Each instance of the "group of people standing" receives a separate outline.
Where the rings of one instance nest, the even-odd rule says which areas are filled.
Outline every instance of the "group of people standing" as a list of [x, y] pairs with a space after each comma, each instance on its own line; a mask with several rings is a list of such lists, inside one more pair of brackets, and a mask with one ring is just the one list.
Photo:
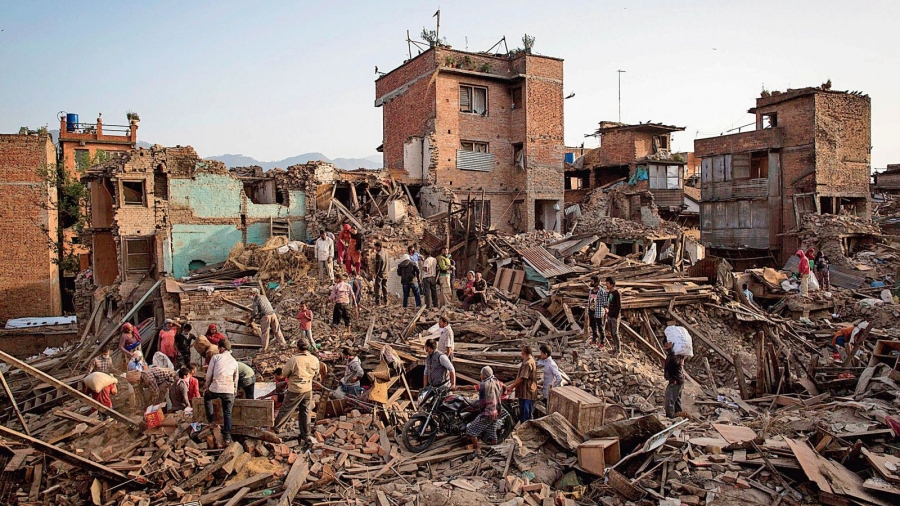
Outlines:
[[319, 235], [314, 244], [316, 261], [318, 265], [318, 278], [321, 283], [327, 278], [330, 282], [335, 282], [335, 265], [343, 265], [347, 274], [355, 273], [359, 274], [361, 269], [364, 250], [364, 236], [355, 225], [344, 224], [337, 237], [325, 230], [320, 231]]
[[617, 356], [620, 350], [619, 335], [619, 329], [621, 317], [621, 296], [612, 277], [606, 277], [605, 286], [601, 286], [600, 277], [594, 276], [591, 280], [591, 284], [588, 296], [587, 307], [591, 332], [591, 344], [596, 345], [600, 348], [605, 348], [607, 335], [612, 342], [613, 347], [611, 351], [612, 355]]
[[816, 252], [813, 248], [809, 248], [804, 252], [801, 248], [797, 251], [796, 255], [799, 261], [798, 266], [798, 274], [800, 281], [800, 294], [807, 297], [809, 293], [809, 282], [810, 276], [814, 273], [820, 290], [827, 291], [831, 290], [830, 277], [830, 263], [828, 257], [821, 251]]

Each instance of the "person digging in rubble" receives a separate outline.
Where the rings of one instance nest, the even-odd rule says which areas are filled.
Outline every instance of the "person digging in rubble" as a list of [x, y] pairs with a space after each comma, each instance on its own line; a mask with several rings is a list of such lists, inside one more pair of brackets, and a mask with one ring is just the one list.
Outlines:
[[819, 282], [820, 290], [827, 291], [831, 291], [830, 276], [830, 262], [826, 255], [822, 251], [818, 251], [815, 255], [814, 265], [815, 267], [815, 274]]
[[238, 361], [238, 389], [243, 392], [245, 399], [255, 399], [255, 372], [248, 364]]
[[170, 385], [176, 381], [176, 374], [173, 369], [158, 367], [152, 367], [142, 372], [141, 377], [141, 385], [144, 391], [150, 394], [148, 403], [148, 397], [144, 394], [145, 403], [144, 407], [154, 404], [158, 404], [165, 401], [165, 395]]
[[124, 323], [121, 328], [119, 344], [119, 349], [127, 365], [128, 361], [131, 359], [134, 352], [140, 349], [141, 343], [141, 338], [138, 330], [130, 323]]
[[525, 344], [521, 349], [522, 362], [520, 365], [517, 377], [506, 388], [507, 392], [515, 390], [516, 398], [519, 399], [520, 421], [525, 422], [533, 418], [534, 404], [537, 399], [536, 363], [533, 357], [531, 347]]
[[421, 301], [418, 281], [419, 273], [419, 269], [416, 263], [411, 258], [410, 254], [405, 254], [397, 268], [397, 273], [401, 278], [403, 297], [402, 305], [404, 308], [408, 307], [408, 299], [411, 292], [414, 296], [416, 307], [421, 307]]
[[439, 308], [452, 303], [452, 289], [451, 282], [453, 266], [448, 247], [443, 247], [440, 254], [437, 258], [437, 266], [438, 276], [437, 280], [438, 288]]
[[87, 373], [90, 374], [96, 372], [112, 373], [113, 368], [110, 349], [107, 347], [96, 357], [90, 362]]
[[203, 396], [205, 409], [208, 423], [212, 424], [214, 412], [212, 403], [213, 399], [220, 399], [222, 408], [224, 425], [222, 435], [226, 445], [231, 443], [232, 417], [234, 401], [238, 386], [239, 373], [237, 360], [232, 356], [231, 350], [232, 346], [228, 339], [224, 339], [218, 342], [219, 353], [212, 357], [206, 372], [206, 390]]
[[362, 302], [363, 286], [358, 273], [355, 268], [351, 270], [349, 276], [350, 278], [348, 282], [351, 287], [353, 295], [354, 311], [355, 319], [359, 319], [359, 308]]
[[351, 226], [350, 233], [350, 238], [346, 255], [346, 267], [348, 274], [354, 271], [358, 273], [360, 272], [363, 253], [363, 235], [355, 226]]
[[799, 249], [796, 254], [799, 260], [798, 269], [798, 274], [800, 278], [800, 294], [805, 297], [808, 297], [809, 291], [809, 281], [810, 271], [809, 262], [805, 254], [802, 249]]
[[172, 319], [165, 319], [163, 328], [159, 332], [159, 351], [165, 355], [174, 366], [178, 361], [178, 353], [175, 342], [179, 327]]
[[546, 344], [542, 344], [539, 348], [539, 359], [536, 364], [543, 367], [543, 384], [542, 395], [545, 403], [549, 403], [549, 394], [551, 389], [560, 386], [563, 380], [557, 364], [552, 357], [551, 348]]
[[196, 335], [192, 333], [193, 327], [190, 323], [186, 323], [181, 326], [180, 330], [175, 337], [175, 344], [178, 354], [178, 368], [182, 367], [190, 363], [191, 353], [191, 344], [197, 339]]
[[675, 343], [667, 340], [664, 346], [666, 357], [664, 368], [664, 374], [665, 378], [669, 383], [665, 392], [665, 412], [667, 418], [672, 419], [676, 417], [677, 413], [682, 412], [681, 397], [684, 381], [684, 363], [685, 357], [680, 355], [675, 355], [673, 348]]
[[437, 259], [433, 257], [430, 253], [426, 252], [426, 256], [422, 263], [422, 290], [425, 303], [427, 308], [439, 307], [438, 301], [437, 270]]
[[350, 396], [359, 397], [362, 393], [363, 389], [360, 385], [360, 381], [364, 373], [359, 357], [356, 354], [349, 346], [342, 348], [342, 357], [346, 363], [346, 367], [343, 375], [340, 381], [340, 385], [341, 391]]
[[309, 308], [307, 303], [303, 302], [301, 305], [296, 317], [299, 323], [299, 327], [300, 333], [299, 337], [308, 339], [313, 347], [317, 344], [313, 338], [312, 329], [313, 312]]
[[482, 304], [486, 304], [486, 294], [488, 286], [486, 280], [483, 279], [481, 272], [475, 272], [471, 285], [471, 290], [467, 284], [466, 292], [467, 294], [463, 301], [462, 309], [467, 312], [472, 305]]
[[842, 328], [835, 332], [830, 347], [833, 352], [837, 352], [839, 348], [844, 348], [852, 343], [853, 339], [859, 331], [857, 327], [853, 325], [850, 325]]
[[278, 317], [268, 298], [256, 288], [252, 288], [251, 292], [253, 299], [252, 312], [247, 323], [258, 318], [261, 328], [261, 337], [262, 351], [264, 352], [268, 350], [270, 334], [274, 334], [276, 338], [276, 345], [281, 348], [287, 347]]
[[283, 367], [283, 373], [287, 380], [287, 391], [285, 395], [283, 404], [274, 422], [273, 432], [279, 433], [294, 412], [298, 410], [299, 435], [298, 439], [303, 446], [311, 446], [316, 441], [311, 435], [312, 426], [311, 421], [311, 411], [313, 399], [312, 387], [314, 378], [320, 373], [320, 364], [318, 359], [309, 353], [310, 345], [306, 339], [299, 339], [297, 345], [298, 354], [291, 357]]
[[341, 274], [335, 274], [335, 282], [328, 299], [334, 303], [332, 318], [332, 328], [336, 330], [342, 320], [345, 324], [347, 333], [351, 331], [351, 322], [350, 309], [354, 299], [351, 286], [345, 282]]
[[347, 253], [347, 249], [349, 248], [349, 244], [351, 233], [351, 224], [344, 224], [341, 229], [340, 233], [338, 235], [336, 244], [338, 263], [341, 265], [345, 265]]
[[601, 348], [605, 346], [606, 342], [606, 336], [604, 328], [604, 314], [608, 308], [609, 302], [608, 292], [602, 287], [598, 275], [591, 277], [591, 286], [588, 296], [588, 302], [589, 324], [591, 331], [591, 345], [597, 345]]
[[621, 294], [617, 289], [615, 280], [611, 277], [606, 277], [606, 283], [608, 298], [608, 303], [606, 321], [606, 332], [612, 342], [613, 349], [611, 352], [613, 356], [617, 356], [620, 350], [619, 329], [621, 314]]
[[386, 253], [383, 249], [381, 242], [375, 242], [374, 247], [375, 247], [374, 272], [374, 302], [377, 307], [382, 302], [388, 304], [387, 285], [387, 277], [389, 261]]
[[479, 438], [483, 437], [487, 445], [497, 445], [497, 423], [500, 413], [501, 396], [504, 386], [494, 375], [491, 367], [486, 366], [481, 369], [480, 376], [481, 382], [476, 385], [460, 387], [456, 390], [476, 390], [479, 395], [480, 414], [466, 426], [466, 434], [470, 439], [476, 454], [480, 454]]
[[323, 283], [326, 277], [330, 282], [334, 283], [334, 267], [333, 263], [335, 251], [334, 250], [335, 246], [333, 240], [327, 236], [326, 231], [321, 230], [318, 238], [315, 242], [315, 254], [318, 266], [318, 282]]

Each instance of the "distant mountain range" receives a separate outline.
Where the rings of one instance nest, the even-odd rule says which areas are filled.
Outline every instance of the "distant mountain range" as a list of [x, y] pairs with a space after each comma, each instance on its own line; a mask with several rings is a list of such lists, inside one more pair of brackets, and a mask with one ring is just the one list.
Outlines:
[[240, 154], [228, 154], [206, 157], [206, 159], [221, 161], [229, 168], [257, 165], [266, 170], [270, 170], [276, 167], [285, 168], [297, 164], [301, 164], [317, 160], [331, 163], [337, 167], [344, 170], [371, 169], [378, 169], [382, 167], [382, 155], [378, 154], [363, 158], [339, 158], [331, 159], [319, 152], [311, 152], [287, 158], [277, 161], [265, 162]]
[[[239, 154], [228, 154], [206, 157], [206, 159], [221, 161], [229, 168], [256, 165], [260, 166], [267, 171], [276, 167], [285, 168], [297, 164], [301, 164], [317, 160], [331, 163], [337, 167], [344, 170], [371, 169], [379, 169], [383, 167], [382, 155], [378, 154], [362, 158], [339, 158], [331, 159], [319, 152], [310, 152], [276, 161], [268, 162], [259, 161], [253, 158]], [[59, 129], [48, 130], [55, 143], [59, 137]], [[145, 141], [138, 141], [137, 147], [149, 148], [153, 145]]]

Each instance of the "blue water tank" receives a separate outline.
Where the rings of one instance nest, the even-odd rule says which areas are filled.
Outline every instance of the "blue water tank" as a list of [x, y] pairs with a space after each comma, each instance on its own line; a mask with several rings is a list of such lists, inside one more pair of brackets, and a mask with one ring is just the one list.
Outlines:
[[569, 164], [573, 164], [575, 160], [575, 154], [571, 152], [567, 153], [565, 153], [565, 162]]
[[77, 125], [79, 122], [79, 118], [78, 114], [70, 113], [66, 113], [66, 132], [73, 132], [77, 129]]

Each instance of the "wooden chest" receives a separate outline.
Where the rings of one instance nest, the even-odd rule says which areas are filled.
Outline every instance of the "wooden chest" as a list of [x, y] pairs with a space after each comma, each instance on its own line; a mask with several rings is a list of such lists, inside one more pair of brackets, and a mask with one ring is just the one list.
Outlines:
[[555, 412], [562, 414], [577, 430], [583, 434], [602, 425], [604, 421], [604, 409], [609, 403], [575, 386], [554, 387], [550, 392], [548, 403], [548, 414]]
[[581, 469], [597, 476], [604, 476], [605, 468], [614, 464], [620, 460], [620, 450], [618, 438], [600, 438], [586, 441], [577, 447], [578, 464]]

